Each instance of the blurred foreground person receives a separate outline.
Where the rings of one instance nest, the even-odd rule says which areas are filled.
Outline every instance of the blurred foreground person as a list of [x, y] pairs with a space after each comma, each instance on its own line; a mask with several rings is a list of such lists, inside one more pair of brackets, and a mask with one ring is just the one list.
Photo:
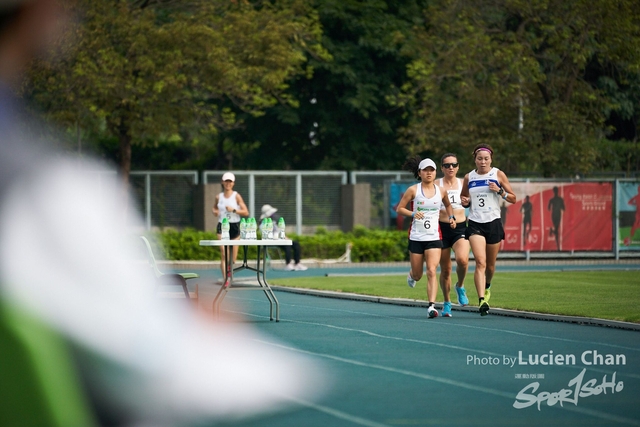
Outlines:
[[81, 164], [37, 143], [26, 131], [36, 124], [26, 120], [9, 87], [19, 82], [21, 69], [55, 37], [61, 13], [56, 0], [0, 0], [0, 426], [58, 426], [181, 425], [232, 419], [280, 410], [293, 399], [312, 399], [322, 385], [318, 365], [253, 330], [243, 322], [212, 323], [189, 309], [165, 305], [153, 296], [157, 284], [145, 269], [131, 262], [136, 249], [128, 247], [126, 224], [141, 228], [138, 220], [125, 219], [127, 202], [116, 182], [92, 184], [89, 173], [105, 167], [93, 163]]

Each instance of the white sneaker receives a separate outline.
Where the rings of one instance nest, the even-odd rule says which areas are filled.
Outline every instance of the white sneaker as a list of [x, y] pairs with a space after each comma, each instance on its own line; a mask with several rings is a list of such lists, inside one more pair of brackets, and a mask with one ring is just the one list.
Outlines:
[[431, 305], [428, 309], [427, 313], [429, 318], [434, 318], [438, 316], [438, 311], [432, 306]]
[[291, 262], [285, 266], [285, 271], [293, 271], [295, 268], [295, 264], [292, 262]]
[[415, 280], [412, 278], [410, 272], [407, 277], [407, 283], [409, 287], [414, 288], [416, 284], [416, 280]]
[[309, 268], [300, 263], [296, 264], [295, 263], [294, 270], [299, 271], [304, 271], [308, 269]]

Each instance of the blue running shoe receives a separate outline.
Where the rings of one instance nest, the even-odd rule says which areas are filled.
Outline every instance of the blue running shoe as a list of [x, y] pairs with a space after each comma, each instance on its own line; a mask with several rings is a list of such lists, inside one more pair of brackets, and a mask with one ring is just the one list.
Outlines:
[[428, 307], [428, 317], [430, 318], [434, 318], [438, 316], [438, 312], [433, 306], [429, 306], [431, 307]]
[[409, 287], [414, 288], [416, 284], [416, 281], [412, 278], [410, 272], [407, 277], [407, 283]]
[[442, 316], [445, 317], [452, 317], [451, 308], [451, 302], [447, 301], [443, 304]]
[[459, 305], [463, 306], [467, 306], [469, 303], [468, 297], [466, 295], [466, 289], [463, 287], [458, 287], [458, 283], [457, 284], [456, 282], [455, 289], [457, 293], [458, 301]]

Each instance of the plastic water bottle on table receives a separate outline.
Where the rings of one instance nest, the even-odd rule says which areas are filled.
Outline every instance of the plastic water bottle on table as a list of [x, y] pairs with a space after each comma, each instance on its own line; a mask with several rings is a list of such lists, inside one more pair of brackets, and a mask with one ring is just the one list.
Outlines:
[[247, 239], [247, 222], [245, 218], [241, 218], [240, 225], [239, 224], [240, 234], [240, 238], [243, 239]]
[[265, 230], [266, 232], [266, 239], [268, 240], [272, 240], [274, 239], [273, 228], [273, 222], [271, 218], [266, 218]]
[[249, 236], [248, 238], [253, 240], [257, 239], [257, 224], [255, 218], [251, 217], [249, 220], [248, 228], [249, 228], [248, 232]]
[[278, 234], [277, 238], [283, 240], [281, 239], [286, 239], [285, 232], [285, 222], [283, 217], [280, 217], [277, 224]]
[[224, 240], [230, 240], [230, 226], [229, 222], [227, 218], [223, 218], [222, 220], [221, 227], [221, 239]]

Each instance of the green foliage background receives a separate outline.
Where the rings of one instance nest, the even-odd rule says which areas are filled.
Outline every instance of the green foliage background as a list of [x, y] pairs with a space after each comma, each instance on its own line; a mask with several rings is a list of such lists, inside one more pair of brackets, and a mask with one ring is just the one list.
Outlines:
[[486, 141], [496, 148], [496, 165], [510, 174], [525, 176], [564, 177], [614, 172], [630, 174], [640, 170], [638, 124], [640, 117], [640, 10], [637, 0], [381, 0], [144, 0], [70, 0], [64, 3], [76, 19], [57, 43], [54, 54], [31, 65], [21, 92], [47, 118], [67, 130], [69, 150], [90, 151], [118, 163], [125, 178], [132, 169], [398, 170], [409, 154], [438, 158], [448, 150], [460, 155], [461, 170], [472, 169], [471, 146]]
[[[334, 259], [341, 257], [345, 252], [347, 243], [352, 243], [351, 258], [353, 262], [383, 262], [408, 260], [407, 243], [407, 231], [390, 231], [370, 230], [358, 225], [351, 234], [335, 231], [330, 232], [323, 228], [319, 228], [315, 235], [301, 236], [289, 233], [287, 237], [300, 242], [303, 258]], [[216, 247], [206, 247], [198, 245], [200, 240], [213, 240], [217, 238], [215, 233], [187, 229], [183, 231], [168, 230], [146, 234], [160, 251], [158, 257], [168, 260], [188, 260], [203, 261], [220, 260], [220, 250]], [[257, 255], [256, 247], [249, 247], [248, 257], [255, 259]]]

